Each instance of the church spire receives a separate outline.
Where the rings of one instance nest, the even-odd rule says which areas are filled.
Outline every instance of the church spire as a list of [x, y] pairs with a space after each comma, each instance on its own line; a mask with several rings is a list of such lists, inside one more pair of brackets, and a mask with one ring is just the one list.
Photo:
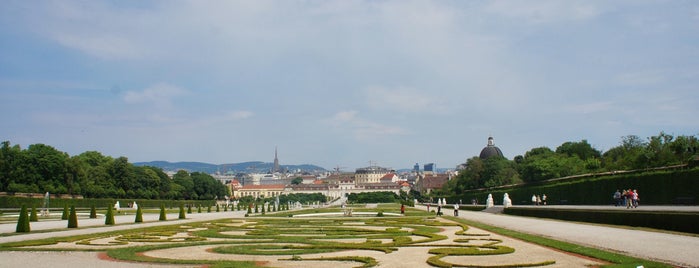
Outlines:
[[274, 163], [273, 172], [279, 172], [280, 170], [279, 161], [278, 159], [277, 146], [275, 146], [275, 152]]

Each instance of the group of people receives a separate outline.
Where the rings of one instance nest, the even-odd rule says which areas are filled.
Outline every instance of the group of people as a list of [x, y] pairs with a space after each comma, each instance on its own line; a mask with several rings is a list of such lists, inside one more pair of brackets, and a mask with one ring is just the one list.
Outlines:
[[533, 195], [531, 200], [533, 205], [546, 205], [547, 203], [547, 198], [546, 194], [541, 194], [543, 195]]
[[613, 195], [614, 200], [615, 202], [615, 206], [626, 206], [627, 209], [633, 207], [633, 208], [637, 208], [640, 200], [638, 192], [636, 189], [630, 189], [626, 190], [622, 190], [624, 191], [617, 190]]

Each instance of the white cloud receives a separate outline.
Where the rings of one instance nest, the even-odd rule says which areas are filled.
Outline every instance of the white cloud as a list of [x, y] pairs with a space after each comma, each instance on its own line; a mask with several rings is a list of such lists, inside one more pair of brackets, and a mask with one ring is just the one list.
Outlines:
[[152, 103], [160, 108], [165, 108], [171, 106], [171, 99], [188, 93], [188, 91], [179, 87], [175, 86], [165, 83], [161, 83], [148, 87], [141, 91], [128, 91], [124, 96], [124, 101], [128, 103]]
[[56, 34], [55, 39], [61, 44], [67, 47], [73, 48], [98, 58], [110, 60], [113, 59], [136, 59], [143, 56], [142, 51], [130, 40], [126, 37], [107, 34], [98, 35], [100, 34], [82, 36], [74, 33], [66, 33], [64, 34]]
[[511, 1], [497, 0], [495, 1], [490, 1], [484, 10], [506, 17], [516, 19], [522, 22], [534, 24], [551, 23], [562, 21], [579, 20], [587, 20], [598, 16], [603, 12], [600, 8], [589, 1], [563, 1], [551, 0], [529, 1]]
[[354, 139], [364, 141], [368, 141], [377, 140], [388, 136], [403, 135], [408, 133], [406, 130], [400, 127], [376, 122], [359, 117], [357, 111], [352, 110], [350, 111], [341, 111], [332, 116], [332, 118], [326, 121], [340, 131], [350, 131]]

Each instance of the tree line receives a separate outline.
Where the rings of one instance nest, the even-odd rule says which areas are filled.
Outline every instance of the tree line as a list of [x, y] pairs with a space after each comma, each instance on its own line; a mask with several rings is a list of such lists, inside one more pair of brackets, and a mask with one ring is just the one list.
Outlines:
[[19, 145], [11, 145], [9, 141], [4, 141], [0, 147], [0, 192], [53, 193], [75, 195], [81, 195], [88, 198], [122, 198], [210, 200], [216, 197], [221, 198], [229, 194], [226, 187], [208, 174], [196, 172], [190, 174], [186, 171], [180, 171], [171, 179], [159, 168], [146, 166], [142, 167], [131, 164], [126, 157], [113, 158], [92, 150], [75, 156], [71, 156], [48, 145], [42, 144], [33, 144], [22, 150]]
[[597, 150], [585, 140], [574, 142], [565, 142], [553, 150], [547, 147], [537, 147], [528, 151], [523, 155], [515, 156], [512, 161], [502, 157], [492, 157], [485, 159], [474, 157], [468, 159], [456, 177], [447, 183], [439, 194], [458, 194], [466, 190], [494, 187], [519, 183], [534, 182], [575, 175], [620, 170], [633, 170], [684, 164], [696, 157], [699, 142], [696, 136], [675, 136], [660, 131], [659, 135], [650, 137], [645, 140], [635, 135], [630, 135], [622, 137], [620, 144], [604, 152]]

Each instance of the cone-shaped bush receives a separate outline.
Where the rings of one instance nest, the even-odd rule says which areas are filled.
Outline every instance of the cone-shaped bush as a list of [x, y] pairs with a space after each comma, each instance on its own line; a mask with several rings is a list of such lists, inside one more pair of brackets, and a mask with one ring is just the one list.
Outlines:
[[38, 216], [36, 211], [36, 207], [34, 206], [32, 206], [31, 213], [29, 219], [29, 221], [34, 222], [38, 222]]
[[252, 212], [251, 205], [248, 206], [247, 214], [251, 214]]
[[276, 212], [277, 210], [277, 206], [272, 206], [273, 212]]
[[186, 217], [185, 215], [184, 204], [180, 204], [179, 215], [179, 219], [185, 219]]
[[97, 216], [96, 209], [94, 205], [91, 206], [90, 214], [89, 218], [93, 218], [91, 219], [97, 218]]
[[265, 206], [264, 205], [260, 206], [263, 208], [261, 208], [262, 210], [261, 211], [262, 215], [265, 215]]
[[29, 218], [27, 214], [27, 210], [26, 205], [22, 205], [19, 216], [16, 228], [16, 233], [30, 232], [30, 227]]
[[236, 208], [236, 210], [239, 210], [237, 211], [241, 210], [241, 206], [240, 202], [238, 202]]
[[207, 209], [207, 213], [210, 213], [211, 211], [211, 206], [208, 206]]
[[164, 204], [161, 204], [160, 208], [160, 212], [159, 221], [166, 221], [167, 219], [165, 208]]
[[227, 212], [228, 210], [228, 206], [226, 206], [228, 205], [224, 206], [224, 212]]
[[201, 205], [198, 205], [197, 212], [197, 213], [201, 213], [202, 212], [201, 207]]
[[108, 206], [107, 211], [105, 217], [105, 225], [114, 225], [115, 223], [114, 217], [114, 213], [112, 207], [110, 206]]
[[64, 207], [61, 219], [64, 220], [68, 220], [69, 216], [69, 209], [67, 204], [65, 204]]
[[192, 212], [192, 208], [191, 207], [193, 206], [189, 205], [187, 207], [187, 214], [191, 214]]
[[70, 209], [70, 212], [68, 222], [68, 228], [78, 228], [78, 222], [76, 210], [74, 205], [72, 205]]
[[255, 204], [254, 212], [257, 213], [259, 213], [258, 204]]
[[141, 206], [138, 206], [136, 211], [135, 222], [136, 223], [142, 223], [143, 221], [142, 209]]
[[216, 212], [220, 212], [220, 208], [218, 204], [216, 206]]

